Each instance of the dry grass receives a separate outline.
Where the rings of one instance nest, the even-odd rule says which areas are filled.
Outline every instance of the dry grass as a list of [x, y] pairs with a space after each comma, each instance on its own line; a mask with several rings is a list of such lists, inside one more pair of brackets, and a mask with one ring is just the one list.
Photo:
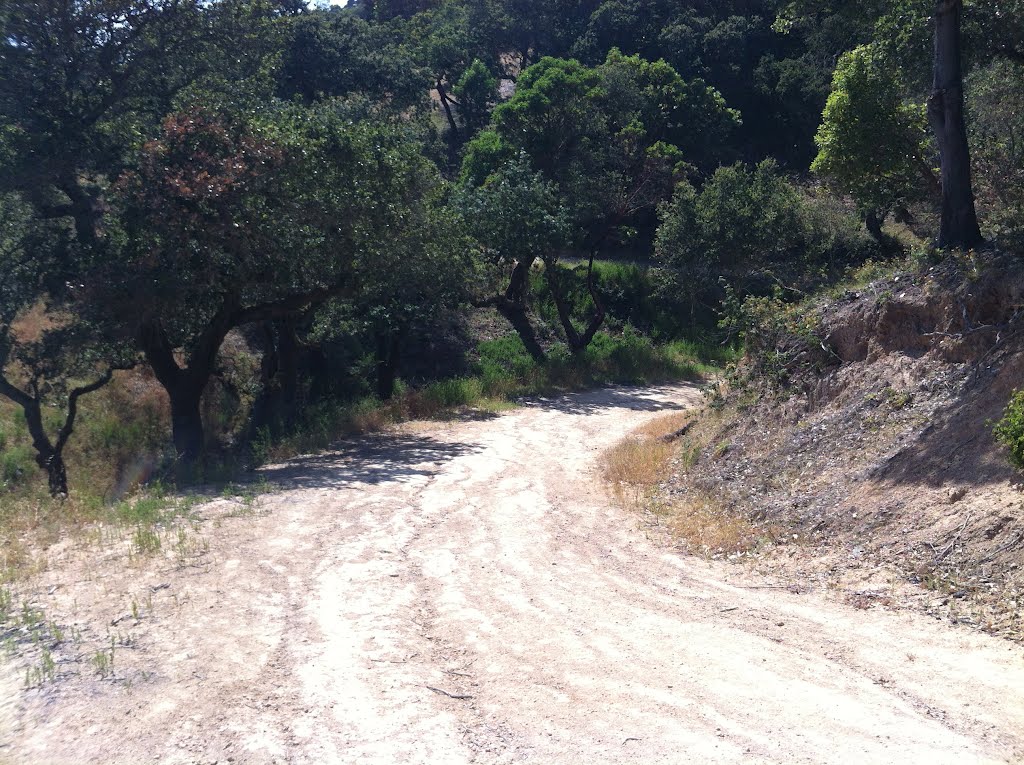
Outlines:
[[686, 425], [694, 416], [691, 412], [673, 414], [653, 420], [607, 451], [602, 458], [603, 475], [620, 501], [638, 508], [647, 507], [657, 492], [658, 484], [665, 479], [672, 458], [676, 451], [676, 445], [664, 439]]
[[673, 446], [663, 441], [633, 436], [623, 441], [604, 454], [603, 467], [604, 477], [611, 485], [618, 499], [636, 506], [643, 506], [652, 498], [674, 452]]
[[689, 551], [711, 558], [730, 557], [744, 554], [756, 550], [774, 539], [774, 535], [770, 529], [760, 527], [713, 496], [706, 494], [697, 494], [674, 500], [668, 513], [667, 524], [674, 537], [684, 544]]
[[669, 441], [666, 437], [677, 434], [682, 428], [694, 422], [691, 432], [712, 431], [703, 427], [697, 412], [683, 412], [655, 419], [606, 452], [602, 460], [603, 476], [611, 486], [617, 500], [627, 508], [652, 513], [660, 517], [673, 536], [691, 552], [712, 558], [740, 555], [759, 548], [772, 538], [771, 530], [760, 527], [713, 496], [701, 494], [692, 494], [667, 500], [661, 495], [660, 486], [667, 481], [673, 466], [686, 467], [693, 453], [700, 451], [699, 434], [679, 441]]

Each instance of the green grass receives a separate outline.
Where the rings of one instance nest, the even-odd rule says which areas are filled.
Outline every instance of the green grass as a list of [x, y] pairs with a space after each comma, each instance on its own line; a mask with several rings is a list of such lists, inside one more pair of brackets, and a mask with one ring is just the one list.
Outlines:
[[494, 412], [509, 408], [519, 398], [611, 384], [648, 384], [670, 380], [693, 379], [716, 373], [735, 358], [735, 349], [680, 340], [658, 346], [628, 327], [619, 335], [599, 333], [585, 353], [575, 357], [560, 347], [553, 350], [545, 364], [535, 362], [515, 334], [480, 343], [470, 375], [436, 382], [416, 389], [400, 384], [394, 397], [386, 402], [371, 396], [352, 402], [324, 402], [309, 408], [291, 432], [275, 440], [261, 441], [253, 454], [261, 461], [283, 460], [298, 454], [323, 450], [339, 437], [374, 431], [395, 423], [416, 419], [451, 419], [468, 410]]

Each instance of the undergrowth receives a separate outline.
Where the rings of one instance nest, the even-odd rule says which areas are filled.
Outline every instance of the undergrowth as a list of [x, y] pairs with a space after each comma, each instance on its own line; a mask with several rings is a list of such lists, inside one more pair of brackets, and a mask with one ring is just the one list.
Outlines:
[[[163, 553], [180, 546], [175, 529], [188, 527], [189, 501], [174, 498], [155, 477], [162, 475], [168, 480], [169, 415], [160, 387], [140, 375], [120, 379], [83, 403], [78, 426], [67, 451], [72, 492], [66, 500], [56, 502], [47, 496], [43, 473], [38, 469], [19, 408], [0, 404], [0, 581], [10, 580], [46, 565], [38, 552], [70, 531], [84, 528], [118, 541], [128, 540], [133, 551], [140, 555]], [[308, 406], [292, 426], [279, 436], [261, 429], [240, 449], [212, 453], [187, 477], [186, 485], [229, 485], [253, 466], [324, 449], [341, 437], [375, 431], [400, 422], [415, 419], [457, 419], [469, 412], [497, 412], [513, 406], [517, 398], [616, 383], [644, 384], [671, 379], [694, 378], [714, 371], [731, 359], [732, 350], [682, 341], [656, 345], [628, 327], [618, 335], [599, 334], [584, 354], [576, 357], [555, 349], [546, 364], [537, 364], [514, 335], [480, 343], [469, 375], [438, 381], [416, 388], [400, 383], [393, 398], [384, 402], [371, 396], [348, 400], [325, 400]]]
[[608, 384], [646, 384], [673, 379], [694, 379], [714, 372], [732, 358], [732, 349], [681, 341], [658, 345], [627, 327], [619, 337], [600, 333], [584, 353], [575, 357], [561, 349], [554, 351], [543, 365], [533, 360], [517, 337], [509, 336], [480, 343], [470, 375], [435, 382], [419, 388], [399, 385], [394, 397], [386, 401], [370, 396], [351, 402], [326, 401], [309, 408], [290, 432], [277, 440], [267, 438], [253, 454], [258, 461], [273, 461], [325, 448], [340, 436], [370, 432], [399, 422], [418, 419], [456, 419], [468, 410], [494, 412], [509, 408], [519, 398], [587, 388]]

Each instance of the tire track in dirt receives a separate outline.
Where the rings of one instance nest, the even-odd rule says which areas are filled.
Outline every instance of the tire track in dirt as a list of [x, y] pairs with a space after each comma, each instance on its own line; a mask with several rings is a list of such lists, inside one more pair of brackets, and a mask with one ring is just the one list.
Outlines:
[[[152, 613], [133, 627], [133, 649], [118, 666], [123, 677], [145, 677], [130, 688], [79, 672], [42, 691], [21, 691], [0, 762], [324, 763], [916, 762], [925, 763], [1014, 762], [1024, 757], [1024, 655], [1019, 647], [905, 613], [856, 610], [822, 594], [761, 589], [744, 569], [682, 557], [636, 518], [611, 506], [595, 472], [600, 452], [652, 417], [698, 403], [696, 390], [682, 386], [644, 390], [615, 388], [540, 400], [492, 420], [418, 425], [341, 444], [338, 451], [266, 470], [282, 490], [263, 499], [265, 517], [227, 520], [209, 532], [210, 551], [202, 568], [106, 566], [75, 579], [81, 553], [40, 578], [40, 593], [62, 578], [47, 611], [102, 622], [124, 594], [156, 582], [167, 585]], [[214, 502], [205, 511], [211, 520], [224, 512]]]

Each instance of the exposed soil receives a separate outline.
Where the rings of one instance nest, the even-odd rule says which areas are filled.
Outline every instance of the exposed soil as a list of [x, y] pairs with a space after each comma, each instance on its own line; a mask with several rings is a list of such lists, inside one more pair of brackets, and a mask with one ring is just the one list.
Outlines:
[[[502, 416], [468, 416], [463, 422], [420, 424], [342, 444], [337, 451], [265, 470], [279, 490], [258, 500], [259, 514], [246, 517], [237, 501], [217, 500], [204, 505], [188, 553], [128, 561], [124, 544], [104, 547], [68, 545], [52, 554], [49, 569], [21, 587], [21, 596], [77, 637], [56, 648], [56, 679], [25, 691], [18, 657], [7, 664], [0, 696], [0, 760], [11, 763], [479, 763], [768, 762], [947, 763], [1020, 762], [1024, 756], [1024, 650], [1019, 645], [907, 612], [859, 609], [812, 588], [773, 589], [744, 568], [682, 556], [656, 529], [610, 504], [596, 473], [597, 455], [644, 421], [698, 402], [692, 387], [616, 388], [537, 401]], [[113, 674], [100, 678], [93, 652], [110, 643], [114, 639]]]
[[819, 335], [797, 352], [784, 389], [767, 391], [756, 383], [732, 392], [718, 426], [705, 427], [703, 453], [691, 468], [679, 471], [667, 490], [678, 499], [693, 491], [713, 495], [739, 513], [776, 528], [778, 536], [799, 542], [760, 556], [762, 568], [779, 576], [779, 583], [809, 581], [836, 588], [860, 606], [910, 604], [932, 615], [1024, 642], [1024, 502], [1020, 476], [992, 435], [992, 422], [1000, 418], [1013, 389], [1024, 385], [1024, 270], [1013, 260], [979, 275], [950, 260], [924, 274], [903, 272], [809, 308]]

